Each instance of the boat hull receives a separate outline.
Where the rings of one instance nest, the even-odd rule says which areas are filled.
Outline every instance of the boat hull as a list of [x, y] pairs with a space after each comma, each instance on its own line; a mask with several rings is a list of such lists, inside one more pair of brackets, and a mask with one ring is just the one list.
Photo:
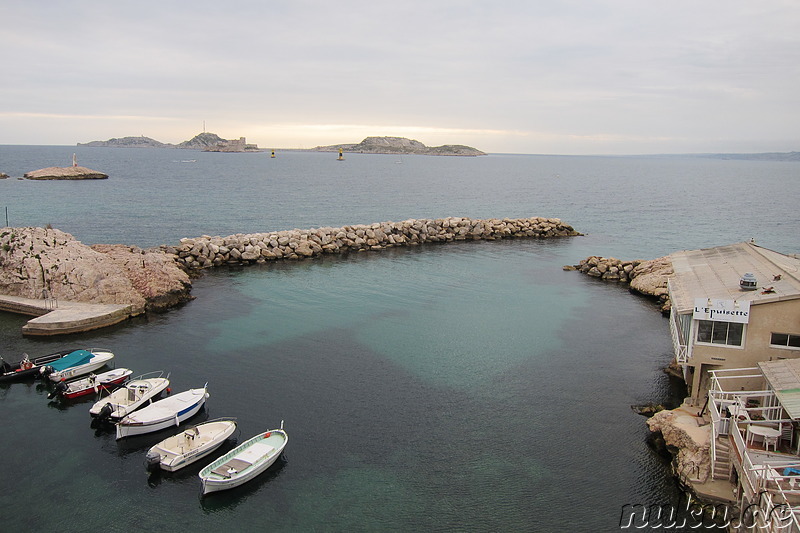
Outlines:
[[[160, 417], [153, 419], [141, 420], [149, 414], [146, 411], [155, 407], [162, 408], [158, 404], [170, 401], [168, 399], [153, 403], [137, 412], [127, 416], [116, 423], [116, 439], [120, 439], [132, 436], [150, 433], [178, 425], [198, 413], [203, 406], [209, 394], [204, 389], [196, 389], [186, 392], [202, 391], [192, 403], [180, 409]], [[131, 418], [136, 415], [138, 415], [139, 420]]]
[[161, 459], [151, 469], [159, 468], [166, 471], [175, 472], [205, 457], [221, 446], [236, 430], [236, 422], [232, 420], [215, 420], [196, 426], [162, 441], [151, 448], [147, 454], [148, 461], [155, 460], [156, 455]]
[[124, 382], [132, 374], [132, 370], [121, 368], [104, 373], [97, 376], [94, 384], [89, 383], [88, 379], [70, 383], [67, 383], [67, 390], [61, 393], [62, 397], [68, 399], [74, 399], [111, 388]]
[[[124, 390], [120, 389], [113, 392], [108, 396], [97, 401], [89, 410], [90, 416], [95, 417], [103, 415], [103, 408], [107, 405], [111, 405], [108, 418], [114, 421], [119, 420], [149, 403], [169, 386], [169, 379], [161, 376], [161, 371], [137, 377], [125, 385]], [[158, 377], [144, 377], [158, 374]]]
[[[282, 429], [277, 429], [253, 437], [235, 449], [203, 468], [199, 474], [202, 485], [202, 494], [206, 495], [215, 492], [231, 489], [242, 485], [254, 479], [273, 465], [283, 452], [288, 441], [288, 437]], [[262, 443], [267, 444], [266, 448], [272, 449], [256, 460], [251, 461], [253, 454], [247, 457], [248, 452]], [[236, 471], [233, 467], [226, 473], [220, 473], [220, 469], [225, 470], [230, 464], [242, 470]], [[250, 465], [241, 467], [245, 464]]]

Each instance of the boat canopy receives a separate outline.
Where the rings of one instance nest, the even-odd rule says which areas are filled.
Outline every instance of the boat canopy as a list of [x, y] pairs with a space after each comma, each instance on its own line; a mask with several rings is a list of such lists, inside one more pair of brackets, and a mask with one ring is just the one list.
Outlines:
[[48, 364], [54, 371], [58, 372], [69, 368], [87, 363], [95, 355], [90, 352], [81, 348], [80, 350], [76, 350], [53, 362]]

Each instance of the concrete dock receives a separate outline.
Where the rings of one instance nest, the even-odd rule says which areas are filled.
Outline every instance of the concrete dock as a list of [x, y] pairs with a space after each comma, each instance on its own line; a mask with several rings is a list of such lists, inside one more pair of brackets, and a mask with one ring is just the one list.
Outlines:
[[132, 316], [132, 306], [117, 304], [93, 304], [47, 299], [32, 299], [12, 296], [0, 295], [0, 311], [4, 311], [37, 317], [28, 321], [22, 330], [23, 335], [40, 336], [58, 335], [82, 332], [109, 326], [120, 322]]

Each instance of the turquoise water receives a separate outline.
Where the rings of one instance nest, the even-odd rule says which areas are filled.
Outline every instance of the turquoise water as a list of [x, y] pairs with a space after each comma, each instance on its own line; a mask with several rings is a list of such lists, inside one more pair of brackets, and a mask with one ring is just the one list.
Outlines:
[[0, 313], [0, 354], [15, 360], [23, 350], [35, 356], [68, 346], [106, 347], [117, 353], [117, 363], [138, 373], [169, 370], [175, 393], [210, 382], [207, 409], [196, 419], [237, 416], [242, 440], [284, 422], [290, 441], [282, 462], [244, 487], [202, 499], [197, 474], [204, 462], [179, 473], [147, 479], [144, 452], [170, 432], [115, 442], [113, 432], [90, 427], [88, 401], [64, 406], [48, 402], [46, 388], [38, 382], [0, 386], [4, 482], [0, 488], [0, 507], [19, 511], [3, 515], [8, 530], [113, 531], [181, 529], [259, 531], [617, 531], [622, 505], [674, 502], [680, 496], [664, 460], [648, 446], [645, 419], [633, 413], [630, 404], [676, 401], [682, 392], [661, 370], [672, 357], [667, 322], [650, 302], [625, 290], [560, 268], [592, 254], [650, 258], [679, 249], [726, 244], [752, 238], [782, 252], [797, 252], [799, 165], [693, 159], [494, 156], [467, 159], [354, 155], [337, 164], [329, 154], [207, 154], [196, 152], [55, 147], [0, 147], [0, 170], [12, 175], [66, 161], [78, 150], [80, 164], [111, 174], [105, 182], [0, 181], [0, 208], [8, 206], [11, 225], [55, 225], [85, 242], [118, 242], [148, 246], [203, 234], [215, 235], [450, 215], [479, 217], [558, 216], [588, 235], [571, 239], [451, 243], [211, 271], [194, 281], [194, 301], [164, 314], [135, 319], [111, 328], [68, 338], [24, 339], [19, 333], [25, 318]]

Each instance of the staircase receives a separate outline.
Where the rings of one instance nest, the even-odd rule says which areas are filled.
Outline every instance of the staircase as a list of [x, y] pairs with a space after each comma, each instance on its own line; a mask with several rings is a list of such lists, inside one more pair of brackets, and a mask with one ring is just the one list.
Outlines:
[[715, 452], [715, 460], [712, 473], [712, 479], [719, 480], [726, 480], [730, 479], [731, 468], [730, 455], [730, 439], [726, 436], [721, 436], [714, 441]]

